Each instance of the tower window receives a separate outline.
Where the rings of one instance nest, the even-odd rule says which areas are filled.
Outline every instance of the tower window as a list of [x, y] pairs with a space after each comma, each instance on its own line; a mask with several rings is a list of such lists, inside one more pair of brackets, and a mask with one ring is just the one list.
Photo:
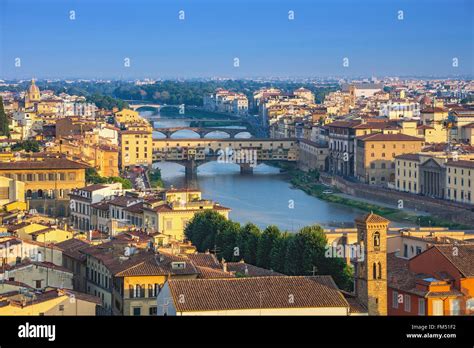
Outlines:
[[376, 263], [373, 263], [373, 279], [377, 279], [377, 268]]
[[380, 247], [380, 234], [379, 232], [375, 232], [374, 235], [373, 239], [374, 241], [374, 247]]
[[382, 267], [380, 262], [378, 262], [378, 279], [382, 279]]

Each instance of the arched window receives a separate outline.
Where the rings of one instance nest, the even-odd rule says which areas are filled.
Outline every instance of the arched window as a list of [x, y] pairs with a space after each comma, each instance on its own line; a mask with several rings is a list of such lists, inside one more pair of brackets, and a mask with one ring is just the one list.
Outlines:
[[29, 198], [33, 197], [32, 196], [32, 190], [28, 189], [26, 193], [26, 197]]
[[378, 262], [378, 279], [382, 279], [382, 266], [380, 262]]
[[374, 247], [379, 247], [380, 245], [380, 234], [378, 231], [374, 233], [373, 239]]
[[39, 198], [43, 198], [43, 190], [41, 189], [40, 188], [37, 192], [38, 199]]
[[373, 263], [373, 279], [377, 279], [377, 268], [376, 263]]

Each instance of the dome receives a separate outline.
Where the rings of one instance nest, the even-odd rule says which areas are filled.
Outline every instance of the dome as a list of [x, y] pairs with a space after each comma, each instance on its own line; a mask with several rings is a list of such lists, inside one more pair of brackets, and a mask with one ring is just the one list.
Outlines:
[[39, 88], [36, 86], [35, 81], [33, 78], [32, 80], [28, 90], [28, 93], [31, 95], [39, 94], [40, 92]]

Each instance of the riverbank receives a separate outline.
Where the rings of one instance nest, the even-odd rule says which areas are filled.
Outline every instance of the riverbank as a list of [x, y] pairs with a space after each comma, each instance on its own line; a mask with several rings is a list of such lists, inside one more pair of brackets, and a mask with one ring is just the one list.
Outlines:
[[[436, 226], [441, 227], [446, 227], [452, 229], [471, 229], [472, 227], [454, 222], [430, 215], [420, 215], [407, 210], [391, 208], [377, 204], [370, 203], [366, 201], [357, 199], [357, 197], [349, 198], [342, 196], [336, 194], [341, 192], [334, 188], [321, 184], [319, 180], [319, 173], [315, 172], [305, 172], [298, 169], [287, 166], [283, 166], [279, 165], [278, 167], [289, 175], [291, 184], [295, 187], [314, 197], [328, 202], [340, 204], [368, 212], [372, 212], [393, 221], [406, 222], [418, 225], [422, 227]], [[326, 193], [330, 189], [331, 193]]]

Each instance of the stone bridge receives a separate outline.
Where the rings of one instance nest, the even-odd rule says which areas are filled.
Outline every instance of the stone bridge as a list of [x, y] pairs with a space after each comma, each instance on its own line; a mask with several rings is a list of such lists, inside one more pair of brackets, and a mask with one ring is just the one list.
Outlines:
[[210, 128], [204, 127], [174, 127], [172, 128], [154, 128], [154, 131], [161, 133], [167, 138], [171, 138], [172, 135], [177, 132], [183, 130], [189, 130], [194, 132], [200, 136], [200, 138], [204, 138], [208, 134], [215, 132], [222, 132], [228, 134], [230, 138], [235, 138], [236, 135], [242, 133], [251, 133], [246, 129], [238, 129], [226, 128], [214, 127]]
[[291, 162], [296, 163], [298, 156], [298, 147], [297, 140], [292, 138], [286, 139], [251, 138], [215, 139], [208, 138], [194, 139], [153, 139], [153, 162], [162, 161], [179, 163], [185, 166], [186, 177], [188, 177], [196, 175], [198, 166], [211, 161], [217, 161], [221, 163], [231, 163], [238, 164], [241, 169], [241, 173], [252, 173], [255, 166], [261, 163], [278, 161]]

